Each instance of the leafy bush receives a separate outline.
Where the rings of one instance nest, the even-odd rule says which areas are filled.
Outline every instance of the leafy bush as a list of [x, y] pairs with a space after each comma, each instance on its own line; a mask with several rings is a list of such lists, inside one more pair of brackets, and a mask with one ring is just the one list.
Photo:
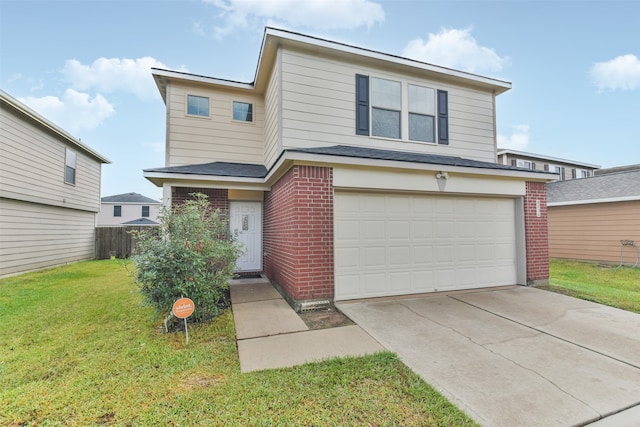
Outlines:
[[218, 313], [221, 307], [228, 306], [225, 296], [229, 281], [232, 277], [236, 262], [242, 252], [241, 245], [234, 236], [229, 233], [227, 220], [222, 217], [220, 211], [211, 208], [205, 194], [193, 193], [193, 199], [171, 208], [163, 208], [159, 216], [160, 226], [134, 233], [136, 244], [136, 253], [132, 258], [135, 269], [135, 280], [147, 303], [153, 306], [159, 316], [166, 317], [171, 313], [173, 304], [179, 297], [187, 297], [193, 300], [195, 305], [194, 320], [200, 321], [212, 318]]

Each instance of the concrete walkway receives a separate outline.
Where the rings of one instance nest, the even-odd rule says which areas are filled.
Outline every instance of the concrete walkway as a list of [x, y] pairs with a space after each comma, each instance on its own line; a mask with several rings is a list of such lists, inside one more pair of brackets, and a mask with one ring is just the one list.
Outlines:
[[380, 344], [358, 326], [353, 325], [324, 329], [310, 330], [299, 316], [268, 281], [264, 279], [241, 279], [230, 282], [230, 290], [241, 372], [245, 372], [294, 366], [333, 357], [359, 356], [385, 350]]
[[484, 426], [580, 426], [592, 423], [594, 427], [640, 426], [640, 315], [553, 293], [527, 287], [512, 287], [503, 289], [481, 290], [409, 299], [391, 299], [337, 304], [338, 308], [390, 350], [396, 352], [403, 361], [426, 381]]

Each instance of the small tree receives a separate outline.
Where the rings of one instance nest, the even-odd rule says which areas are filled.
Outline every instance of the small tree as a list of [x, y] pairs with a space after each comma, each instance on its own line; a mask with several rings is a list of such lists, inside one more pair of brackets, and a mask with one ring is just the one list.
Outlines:
[[135, 268], [135, 280], [147, 303], [153, 306], [159, 316], [166, 317], [171, 313], [173, 303], [180, 297], [187, 297], [193, 300], [196, 308], [193, 316], [195, 321], [201, 321], [215, 316], [221, 308], [228, 306], [225, 296], [229, 281], [232, 277], [237, 259], [242, 253], [241, 245], [234, 236], [229, 233], [227, 221], [221, 217], [220, 211], [211, 208], [206, 195], [194, 192], [192, 199], [172, 208], [162, 208], [159, 218], [161, 225], [152, 229], [134, 233], [137, 240], [136, 253], [132, 258]]

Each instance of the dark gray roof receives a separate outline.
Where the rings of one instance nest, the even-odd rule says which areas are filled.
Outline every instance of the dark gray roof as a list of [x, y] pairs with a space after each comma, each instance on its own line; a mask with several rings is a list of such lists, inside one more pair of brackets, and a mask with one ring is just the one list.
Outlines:
[[122, 223], [124, 225], [159, 225], [159, 223], [151, 220], [147, 218], [140, 218], [138, 219]]
[[162, 202], [149, 198], [137, 193], [131, 192], [117, 195], [102, 197], [100, 202], [111, 203], [136, 203], [155, 204], [159, 204]]
[[[286, 152], [334, 156], [378, 160], [398, 161], [412, 163], [467, 167], [500, 170], [524, 171], [543, 174], [549, 173], [542, 171], [533, 171], [529, 169], [514, 167], [491, 162], [486, 162], [455, 157], [435, 155], [431, 154], [404, 152], [339, 145], [335, 146], [287, 149]], [[264, 178], [269, 171], [262, 165], [224, 162], [213, 162], [209, 163], [147, 169], [143, 172], [175, 173], [220, 176], [254, 178]]]
[[211, 162], [213, 163], [198, 164], [149, 169], [145, 169], [144, 172], [178, 173], [183, 174], [191, 174], [235, 177], [258, 178], [264, 178], [267, 174], [266, 166], [255, 164], [232, 163], [226, 162]]
[[547, 173], [543, 171], [536, 171], [490, 162], [486, 162], [455, 157], [420, 153], [415, 153], [387, 150], [338, 145], [337, 146], [310, 148], [299, 148], [286, 150], [292, 152], [296, 152], [359, 158], [381, 160], [397, 161], [415, 163], [440, 165], [505, 170]]
[[564, 181], [553, 182], [547, 184], [547, 203], [555, 203], [594, 200], [601, 200], [622, 198], [637, 197], [640, 201], [640, 170], [634, 171], [622, 172]]

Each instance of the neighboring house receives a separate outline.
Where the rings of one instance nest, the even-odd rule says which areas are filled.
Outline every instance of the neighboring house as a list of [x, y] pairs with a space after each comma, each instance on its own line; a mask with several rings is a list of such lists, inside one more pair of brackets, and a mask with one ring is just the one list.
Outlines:
[[178, 204], [196, 190], [208, 195], [212, 204], [228, 213], [232, 230], [238, 230], [248, 252], [238, 262], [238, 272], [263, 272], [295, 302], [329, 299], [339, 300], [541, 282], [548, 280], [546, 205], [545, 183], [554, 175], [496, 164], [495, 97], [511, 88], [510, 83], [288, 31], [266, 28], [254, 82], [244, 83], [154, 68], [153, 75], [167, 108], [166, 166], [143, 171], [146, 178], [164, 189], [164, 199]]
[[144, 196], [137, 193], [131, 192], [112, 196], [102, 197], [101, 202], [101, 209], [97, 217], [97, 226], [104, 226], [136, 225], [151, 226], [158, 225], [158, 215], [162, 203], [158, 201]]
[[[617, 264], [624, 258], [624, 264], [634, 264], [636, 260], [636, 252], [640, 246], [640, 167], [613, 168], [595, 176], [585, 179], [551, 183], [547, 185], [548, 193], [549, 251], [551, 257]], [[620, 243], [624, 241], [633, 241], [636, 247], [631, 246], [629, 242], [624, 246]], [[622, 172], [607, 172], [622, 169]]]
[[552, 157], [507, 149], [502, 149], [498, 148], [497, 159], [499, 164], [514, 166], [534, 170], [540, 170], [553, 173], [558, 174], [557, 180], [562, 181], [593, 176], [600, 167], [599, 165]]
[[1, 111], [0, 123], [0, 277], [94, 257], [94, 232], [96, 217], [100, 204], [101, 165], [109, 161], [86, 145], [6, 93], [0, 90]]

